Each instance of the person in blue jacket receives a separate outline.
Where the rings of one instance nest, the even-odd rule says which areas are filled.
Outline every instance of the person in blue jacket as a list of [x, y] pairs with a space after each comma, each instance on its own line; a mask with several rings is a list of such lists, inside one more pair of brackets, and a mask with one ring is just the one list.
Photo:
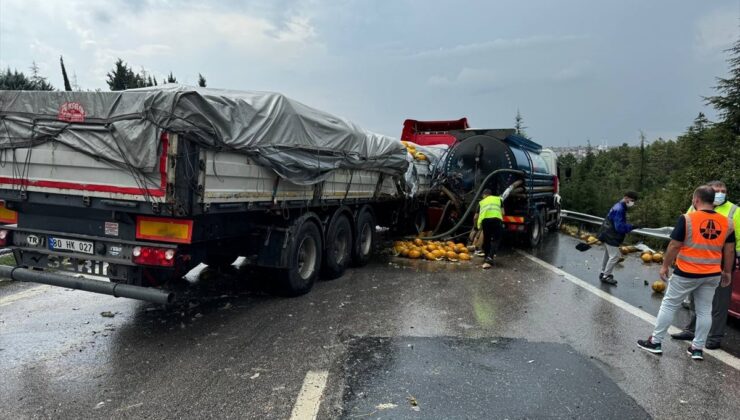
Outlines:
[[620, 257], [619, 247], [627, 234], [638, 227], [631, 224], [627, 223], [626, 216], [627, 211], [636, 203], [638, 196], [636, 192], [629, 191], [625, 193], [623, 198], [610, 209], [599, 231], [598, 239], [604, 243], [605, 251], [600, 273], [599, 278], [602, 282], [613, 285], [617, 284], [612, 272]]

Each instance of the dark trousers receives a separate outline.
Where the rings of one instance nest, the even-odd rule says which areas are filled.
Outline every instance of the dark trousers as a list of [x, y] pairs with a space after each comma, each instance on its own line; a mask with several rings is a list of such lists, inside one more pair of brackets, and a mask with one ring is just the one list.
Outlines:
[[[712, 325], [709, 333], [707, 337], [707, 342], [720, 343], [725, 334], [727, 322], [729, 307], [732, 291], [732, 283], [726, 287], [716, 287], [712, 305]], [[683, 330], [692, 334], [695, 334], [696, 318], [696, 314], [694, 311], [694, 303], [692, 298], [690, 307], [691, 319], [689, 323]], [[736, 263], [734, 267], [735, 272], [738, 268], [738, 261], [736, 257]]]
[[485, 255], [485, 260], [491, 260], [498, 250], [504, 232], [504, 228], [502, 220], [497, 218], [489, 218], [483, 220], [481, 223], [483, 234], [483, 251]]

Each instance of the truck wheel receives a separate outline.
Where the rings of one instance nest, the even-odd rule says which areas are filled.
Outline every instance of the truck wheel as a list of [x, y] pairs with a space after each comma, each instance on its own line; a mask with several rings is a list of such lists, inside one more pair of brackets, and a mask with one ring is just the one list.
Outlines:
[[371, 211], [367, 208], [361, 209], [356, 222], [356, 227], [357, 237], [353, 251], [353, 264], [356, 266], [364, 266], [369, 262], [375, 242], [375, 228], [376, 224], [375, 219]]
[[529, 228], [528, 235], [528, 245], [533, 248], [538, 246], [542, 240], [544, 233], [544, 219], [543, 212], [540, 211], [535, 214]]
[[312, 288], [321, 267], [321, 251], [322, 247], [321, 238], [321, 234], [316, 224], [310, 221], [304, 221], [296, 232], [295, 237], [291, 242], [289, 250], [288, 261], [288, 268], [280, 272], [281, 287], [278, 292], [284, 296], [299, 296], [305, 294]]
[[338, 214], [333, 219], [330, 224], [326, 237], [326, 248], [324, 254], [324, 263], [322, 269], [322, 277], [328, 280], [335, 279], [341, 277], [351, 262], [353, 246], [352, 227], [349, 218], [343, 214]]

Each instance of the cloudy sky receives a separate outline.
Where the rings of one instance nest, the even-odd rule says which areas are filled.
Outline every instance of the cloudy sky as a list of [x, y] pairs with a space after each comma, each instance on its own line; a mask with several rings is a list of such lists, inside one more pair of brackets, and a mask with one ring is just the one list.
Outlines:
[[60, 54], [82, 89], [107, 89], [106, 74], [119, 56], [137, 71], [145, 69], [161, 80], [170, 71], [183, 83], [196, 84], [198, 72], [206, 77], [209, 87], [278, 91], [312, 106], [349, 118], [370, 130], [398, 137], [404, 119], [456, 119], [466, 115], [476, 128], [510, 127], [519, 108], [530, 136], [546, 146], [634, 142], [642, 129], [650, 139], [674, 137], [685, 129], [700, 110], [715, 116], [702, 102], [702, 95], [711, 95], [715, 77], [727, 75], [726, 50], [739, 36], [740, 1], [640, 0], [599, 1], [587, 0], [532, 1], [352, 0], [256, 0], [250, 1], [180, 0], [0, 0], [0, 67], [27, 71], [34, 60], [55, 87], [63, 87], [59, 63]]

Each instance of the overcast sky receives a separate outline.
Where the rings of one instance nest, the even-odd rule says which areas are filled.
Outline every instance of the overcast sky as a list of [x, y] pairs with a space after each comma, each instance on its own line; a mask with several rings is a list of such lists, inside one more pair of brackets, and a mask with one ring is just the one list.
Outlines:
[[68, 73], [75, 75], [80, 88], [107, 90], [106, 74], [119, 56], [138, 72], [143, 68], [161, 80], [171, 70], [181, 83], [196, 84], [198, 72], [206, 77], [209, 87], [277, 91], [307, 104], [346, 117], [371, 130], [398, 138], [403, 119], [456, 119], [467, 115], [475, 128], [512, 127], [517, 109], [521, 111], [529, 135], [545, 146], [634, 142], [642, 129], [650, 139], [676, 137], [703, 111], [713, 118], [714, 113], [703, 104], [702, 95], [711, 95], [716, 76], [727, 75], [726, 50], [739, 36], [740, 1], [551, 0], [533, 1], [347, 0], [166, 1], [144, 0], [0, 0], [0, 67], [25, 71], [34, 60], [56, 88], [63, 88], [58, 56], [63, 55]]

